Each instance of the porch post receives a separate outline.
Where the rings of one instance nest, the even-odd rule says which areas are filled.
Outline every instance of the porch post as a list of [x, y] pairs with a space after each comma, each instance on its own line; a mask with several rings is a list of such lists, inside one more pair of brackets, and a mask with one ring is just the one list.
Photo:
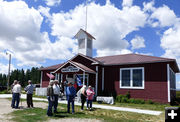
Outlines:
[[42, 87], [42, 83], [43, 71], [41, 71], [41, 82], [40, 87]]
[[96, 93], [95, 93], [97, 97], [98, 91], [98, 66], [96, 66]]
[[102, 69], [102, 91], [104, 91], [104, 66]]
[[61, 74], [61, 83], [63, 83], [63, 74]]
[[85, 72], [83, 72], [83, 85], [85, 85]]
[[169, 64], [167, 64], [167, 88], [168, 98], [168, 102], [171, 102], [170, 95], [170, 77], [169, 68]]

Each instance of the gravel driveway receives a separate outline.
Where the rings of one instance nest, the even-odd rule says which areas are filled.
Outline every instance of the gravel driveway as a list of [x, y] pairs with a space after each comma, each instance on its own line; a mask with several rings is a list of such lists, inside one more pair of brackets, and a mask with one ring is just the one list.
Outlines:
[[[11, 122], [13, 121], [10, 121], [11, 117], [10, 115], [6, 115], [14, 111], [18, 111], [16, 109], [12, 109], [11, 106], [11, 101], [7, 99], [0, 99], [0, 122]], [[101, 122], [100, 120], [92, 119], [85, 119], [71, 118], [68, 118], [64, 119], [49, 119], [48, 122]], [[47, 103], [41, 102], [34, 102], [34, 106], [37, 107], [43, 108], [43, 109], [47, 108]], [[26, 107], [26, 102], [24, 102], [26, 101], [22, 102], [22, 107], [20, 102], [21, 109], [17, 109], [20, 110], [25, 109]]]

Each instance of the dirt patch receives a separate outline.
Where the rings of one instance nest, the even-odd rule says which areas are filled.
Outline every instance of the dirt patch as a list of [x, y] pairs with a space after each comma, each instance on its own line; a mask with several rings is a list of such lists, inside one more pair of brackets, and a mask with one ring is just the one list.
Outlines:
[[[14, 111], [27, 109], [26, 105], [27, 107], [26, 101], [21, 102], [23, 103], [20, 102], [19, 107], [20, 105], [20, 109], [12, 109], [11, 106], [11, 101], [7, 99], [0, 99], [0, 122], [14, 122], [9, 120], [13, 117], [9, 115], [8, 114]], [[64, 119], [49, 119], [48, 122], [102, 122], [101, 120], [91, 119], [87, 119], [71, 118], [68, 118]], [[47, 103], [43, 102], [33, 102], [35, 108], [38, 108], [36, 107], [46, 109], [48, 105]]]
[[[19, 107], [20, 105], [20, 109], [12, 109], [11, 106], [11, 101], [7, 99], [0, 99], [0, 121], [5, 122], [11, 122], [10, 119], [13, 118], [9, 115], [8, 114], [14, 111], [27, 109], [26, 105], [27, 107], [26, 101], [21, 102], [23, 103], [20, 102]], [[46, 109], [48, 104], [43, 102], [33, 102], [35, 108], [36, 107]]]
[[0, 120], [3, 122], [10, 122], [9, 119], [12, 119], [10, 118], [12, 117], [5, 115], [14, 111], [14, 109], [11, 109], [10, 105], [11, 107], [11, 102], [9, 100], [5, 99], [0, 99], [0, 109], [1, 107], [0, 112]]
[[65, 119], [51, 119], [47, 122], [103, 122], [101, 120], [91, 119], [84, 119], [72, 118], [69, 118]]

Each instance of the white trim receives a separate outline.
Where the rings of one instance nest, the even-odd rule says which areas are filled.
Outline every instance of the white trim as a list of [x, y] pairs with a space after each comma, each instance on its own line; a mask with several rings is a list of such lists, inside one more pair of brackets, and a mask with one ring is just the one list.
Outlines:
[[[55, 73], [56, 72], [64, 66], [69, 63], [73, 65], [78, 68], [84, 72], [86, 72], [85, 70], [75, 64], [69, 60], [70, 61], [68, 61], [64, 64], [58, 68], [58, 69], [51, 73]], [[87, 71], [89, 73], [95, 74], [96, 73], [92, 72]]]
[[85, 72], [83, 72], [83, 85], [85, 85]]
[[104, 66], [102, 69], [102, 91], [104, 91]]
[[61, 83], [63, 83], [63, 74], [61, 74]]
[[61, 66], [56, 70], [52, 73], [55, 73], [56, 72], [64, 66], [69, 63], [77, 67], [83, 71], [86, 71], [84, 70], [72, 62], [71, 61], [67, 61], [66, 63]]
[[98, 89], [98, 66], [96, 66], [96, 93], [95, 93], [97, 97]]
[[87, 59], [92, 61], [93, 62], [97, 62], [95, 63], [99, 64], [99, 62], [92, 59], [80, 53], [79, 52], [78, 54], [69, 60], [71, 61], [75, 58], [80, 55], [81, 56]]
[[43, 71], [41, 71], [41, 83], [40, 87], [42, 87], [42, 81]]
[[[145, 75], [144, 71], [144, 67], [133, 67], [131, 68], [120, 68], [120, 88], [123, 89], [144, 89], [145, 88], [145, 84], [144, 86], [145, 83], [144, 80], [145, 82], [144, 73]], [[132, 80], [133, 73], [133, 69], [142, 69], [142, 87], [133, 87], [133, 78]], [[129, 87], [127, 86], [122, 86], [121, 81], [122, 83], [122, 77], [121, 73], [122, 75], [122, 70], [130, 70], [130, 86]]]
[[170, 79], [169, 68], [169, 64], [167, 64], [167, 84], [168, 96], [168, 102], [170, 102]]

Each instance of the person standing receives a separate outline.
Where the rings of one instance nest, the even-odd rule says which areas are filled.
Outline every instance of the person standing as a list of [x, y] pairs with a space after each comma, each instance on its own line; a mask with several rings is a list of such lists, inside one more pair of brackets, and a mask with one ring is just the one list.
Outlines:
[[17, 83], [17, 80], [14, 80], [13, 84], [11, 84], [11, 89], [12, 97], [11, 106], [13, 109], [13, 103], [12, 105], [13, 101], [13, 88], [15, 84], [16, 81]]
[[57, 113], [58, 100], [60, 92], [60, 88], [58, 82], [58, 80], [55, 80], [54, 83], [53, 87], [54, 95], [54, 100], [55, 98], [54, 105], [54, 113]]
[[50, 84], [49, 85], [47, 89], [47, 93], [48, 105], [47, 116], [52, 116], [53, 115], [52, 110], [54, 99], [54, 95], [53, 86], [54, 82], [52, 81], [48, 83]]
[[85, 101], [86, 101], [87, 94], [86, 93], [86, 85], [82, 85], [84, 86], [80, 89], [81, 101], [81, 110], [83, 110]]
[[[21, 90], [21, 84], [20, 86], [19, 81], [15, 81], [14, 86], [12, 92], [13, 90], [13, 97], [12, 104], [12, 108], [18, 109], [19, 107], [20, 96]], [[15, 104], [16, 102], [16, 106]]]
[[26, 98], [27, 102], [27, 106], [28, 108], [32, 107], [33, 109], [33, 99], [32, 101], [34, 87], [30, 79], [28, 82], [29, 86], [28, 84], [24, 90], [26, 91], [27, 95], [27, 100]]
[[92, 88], [93, 87], [89, 86], [86, 92], [87, 94], [87, 109], [89, 109], [89, 103], [90, 105], [90, 110], [92, 110], [92, 105], [93, 97], [95, 93]]
[[70, 113], [70, 102], [72, 105], [72, 113], [73, 115], [75, 111], [74, 110], [74, 101], [76, 93], [76, 91], [74, 87], [72, 82], [69, 82], [67, 87], [66, 88], [66, 95], [68, 103], [67, 105], [68, 113]]

